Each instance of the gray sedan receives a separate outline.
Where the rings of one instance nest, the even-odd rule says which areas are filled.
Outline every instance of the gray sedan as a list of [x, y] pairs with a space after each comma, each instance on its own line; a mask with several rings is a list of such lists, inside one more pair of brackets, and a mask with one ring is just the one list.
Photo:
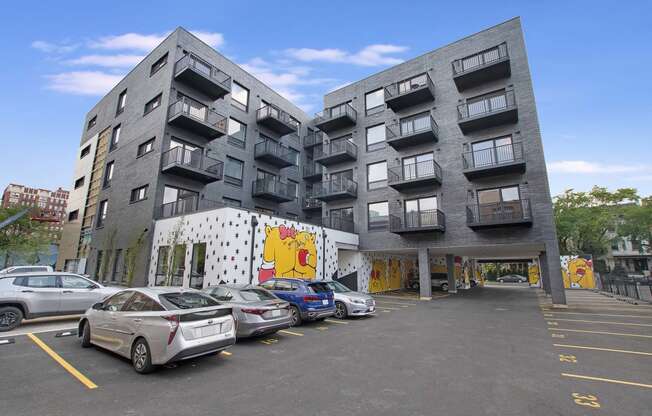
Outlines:
[[367, 294], [351, 290], [339, 282], [333, 281], [327, 281], [326, 283], [334, 293], [336, 310], [335, 315], [336, 318], [343, 319], [349, 316], [364, 316], [369, 315], [375, 312], [375, 301], [373, 297]]
[[155, 366], [222, 351], [235, 343], [235, 324], [230, 307], [222, 306], [214, 299], [196, 290], [171, 287], [152, 287], [150, 288], [128, 289], [117, 293], [104, 301], [93, 305], [80, 320], [78, 333], [83, 347], [98, 346], [131, 359], [134, 369], [141, 374], [152, 371]]
[[204, 293], [209, 294], [221, 303], [232, 307], [237, 321], [237, 338], [243, 338], [273, 333], [279, 330], [289, 328], [291, 324], [291, 317], [289, 311], [289, 303], [280, 299], [269, 291], [260, 287], [249, 285], [220, 285], [203, 288]]

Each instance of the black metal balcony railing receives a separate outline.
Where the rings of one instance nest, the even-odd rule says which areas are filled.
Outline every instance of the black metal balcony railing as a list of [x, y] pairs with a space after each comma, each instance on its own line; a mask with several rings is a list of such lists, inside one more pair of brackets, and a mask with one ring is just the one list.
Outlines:
[[314, 178], [319, 177], [320, 179], [324, 172], [324, 170], [323, 166], [317, 163], [314, 162], [306, 164], [303, 168], [303, 177], [304, 179], [309, 178]]
[[200, 210], [217, 208], [223, 205], [219, 202], [203, 199], [199, 199], [198, 195], [193, 195], [168, 203], [162, 204], [160, 208], [160, 218], [166, 218], [181, 215], [189, 214]]
[[321, 200], [318, 199], [311, 196], [307, 196], [302, 198], [302, 209], [307, 210], [313, 210], [321, 209], [323, 204]]
[[252, 195], [255, 197], [259, 197], [271, 199], [280, 202], [287, 202], [295, 199], [297, 194], [296, 185], [288, 183], [282, 182], [277, 178], [267, 178], [263, 179], [258, 179], [253, 181], [252, 188]]
[[313, 190], [313, 196], [316, 198], [327, 201], [331, 200], [357, 197], [357, 189], [358, 185], [357, 182], [347, 178], [337, 176], [328, 180], [316, 184]]
[[354, 222], [352, 218], [346, 218], [335, 216], [329, 217], [322, 217], [322, 226], [342, 231], [353, 233], [354, 231]]
[[314, 149], [314, 153], [313, 158], [323, 164], [330, 163], [336, 163], [348, 160], [356, 160], [358, 151], [357, 146], [352, 142], [348, 140], [335, 140]]
[[500, 111], [515, 107], [515, 99], [514, 92], [511, 90], [503, 93], [486, 97], [478, 100], [474, 100], [458, 105], [458, 119], [463, 120], [471, 118], [479, 117]]
[[265, 125], [281, 134], [288, 134], [294, 132], [296, 132], [299, 127], [299, 122], [287, 113], [276, 106], [271, 104], [268, 104], [263, 107], [258, 109], [256, 115], [257, 122]]
[[452, 66], [454, 75], [460, 75], [470, 71], [473, 71], [493, 64], [501, 60], [508, 58], [507, 46], [505, 42], [497, 46], [467, 57], [453, 61]]
[[267, 139], [265, 139], [255, 145], [254, 154], [255, 159], [260, 159], [272, 164], [277, 165], [280, 167], [284, 167], [296, 165], [297, 162], [296, 157], [296, 153], [294, 153], [287, 147], [282, 145], [275, 141]]
[[320, 129], [327, 132], [349, 126], [355, 125], [357, 122], [357, 111], [348, 103], [344, 103], [339, 105], [329, 108], [315, 114], [314, 124]]
[[162, 158], [163, 169], [170, 167], [177, 166], [186, 168], [190, 168], [197, 171], [204, 172], [209, 175], [218, 178], [222, 178], [223, 168], [223, 162], [203, 155], [202, 149], [190, 150], [177, 146], [163, 153]]
[[414, 77], [398, 82], [389, 85], [384, 88], [385, 97], [386, 99], [409, 93], [417, 89], [420, 89], [424, 87], [432, 87], [434, 90], [434, 85], [430, 77], [427, 73], [423, 73]]
[[317, 132], [309, 132], [304, 138], [303, 143], [306, 148], [314, 146], [323, 144], [324, 140], [324, 133], [320, 131], [315, 131]]
[[423, 73], [402, 81], [390, 84], [384, 88], [384, 93], [385, 101], [388, 107], [396, 111], [424, 102], [434, 99], [434, 85], [428, 73]]
[[445, 216], [443, 212], [437, 209], [432, 210], [428, 210], [410, 211], [397, 214], [390, 214], [390, 232], [400, 233], [407, 232], [427, 231], [432, 230], [445, 230]]
[[388, 169], [388, 183], [391, 187], [392, 184], [411, 181], [419, 181], [429, 179], [434, 179], [441, 184], [442, 170], [439, 164], [433, 160], [424, 161], [393, 167]]
[[522, 142], [515, 142], [515, 143], [498, 146], [474, 151], [470, 151], [463, 153], [463, 169], [469, 169], [490, 168], [505, 164], [520, 162], [524, 161], [523, 147]]
[[520, 200], [497, 202], [498, 203], [476, 204], [471, 204], [466, 206], [467, 218], [467, 224], [470, 226], [496, 225], [504, 224], [525, 223], [530, 223], [532, 219], [530, 203], [528, 199], [520, 199]]
[[[219, 98], [227, 94], [231, 91], [231, 77], [227, 74], [208, 63], [193, 53], [188, 53], [177, 61], [174, 68], [175, 76], [181, 77], [185, 81], [197, 87], [210, 94], [212, 98]], [[189, 69], [199, 74], [202, 78], [187, 75], [183, 75], [184, 71]]]
[[169, 106], [168, 113], [168, 118], [171, 122], [179, 118], [179, 116], [185, 117], [197, 123], [193, 124], [183, 122], [182, 126], [193, 129], [212, 137], [226, 134], [227, 126], [227, 118], [224, 116], [210, 109], [202, 103], [196, 100], [184, 96]]
[[432, 113], [426, 113], [400, 120], [398, 123], [392, 124], [386, 126], [386, 142], [391, 146], [398, 149], [413, 145], [422, 144], [429, 141], [437, 141], [438, 135], [438, 126], [434, 119]]

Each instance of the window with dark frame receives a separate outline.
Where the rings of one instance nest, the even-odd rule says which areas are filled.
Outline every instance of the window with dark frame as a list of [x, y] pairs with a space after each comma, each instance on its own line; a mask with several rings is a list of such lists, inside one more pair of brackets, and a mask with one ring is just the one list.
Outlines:
[[121, 132], [121, 125], [119, 124], [113, 128], [110, 145], [109, 147], [109, 151], [111, 151], [115, 150], [118, 146], [120, 138]]
[[382, 161], [367, 165], [367, 190], [373, 190], [383, 188], [387, 186], [387, 161]]
[[130, 202], [132, 203], [141, 201], [147, 198], [148, 185], [146, 185], [136, 188], [131, 191]]
[[152, 138], [147, 141], [143, 143], [141, 143], [138, 147], [137, 153], [137, 157], [143, 156], [144, 155], [152, 151], [155, 138]]
[[374, 114], [384, 111], [384, 91], [383, 87], [365, 94], [365, 111], [367, 116]]
[[74, 189], [77, 189], [84, 185], [84, 183], [85, 177], [81, 177], [76, 180], [74, 184]]
[[241, 187], [243, 183], [244, 162], [240, 160], [227, 156], [224, 171], [224, 181], [229, 184]]
[[233, 118], [229, 118], [228, 127], [227, 139], [230, 144], [240, 147], [244, 148], [246, 144], [246, 137], [247, 125]]
[[162, 57], [152, 64], [150, 72], [150, 77], [157, 73], [160, 69], [166, 65], [168, 57], [168, 53], [166, 52]]
[[108, 188], [111, 184], [112, 179], [114, 171], [114, 162], [112, 161], [106, 164], [104, 175], [103, 184], [103, 188]]
[[91, 146], [92, 145], [88, 145], [82, 149], [80, 153], [80, 157], [78, 158], [82, 159], [89, 154], [90, 154]]
[[98, 210], [97, 223], [97, 228], [103, 227], [107, 216], [108, 206], [108, 200], [104, 200], [100, 202]]
[[378, 124], [380, 125], [373, 126], [366, 128], [366, 147], [368, 152], [384, 149], [385, 148], [386, 132], [385, 124]]
[[389, 206], [388, 201], [381, 201], [383, 202], [368, 203], [368, 230], [370, 231], [383, 230], [388, 228], [389, 222]]
[[89, 130], [95, 126], [97, 122], [97, 115], [95, 115], [89, 120], [87, 126], [87, 130]]
[[233, 80], [232, 84], [231, 97], [232, 95], [231, 105], [243, 111], [248, 112], [249, 90]]
[[75, 211], [71, 211], [68, 215], [68, 219], [69, 223], [71, 221], [77, 220], [79, 215], [79, 211], [77, 210], [73, 210]]
[[119, 94], [117, 106], [116, 111], [116, 116], [121, 114], [124, 110], [126, 105], [127, 91], [127, 89], [126, 89]]
[[158, 95], [151, 100], [146, 103], [144, 109], [144, 115], [146, 115], [152, 111], [160, 106], [161, 102], [162, 95], [160, 92]]

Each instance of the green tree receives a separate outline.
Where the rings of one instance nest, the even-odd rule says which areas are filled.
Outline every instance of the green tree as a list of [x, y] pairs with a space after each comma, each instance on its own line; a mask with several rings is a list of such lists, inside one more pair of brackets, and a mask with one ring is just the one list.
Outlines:
[[[0, 249], [5, 255], [4, 267], [8, 267], [15, 256], [20, 256], [30, 261], [39, 261], [39, 254], [46, 250], [51, 242], [55, 240], [45, 224], [41, 222], [30, 220], [34, 215], [31, 209], [29, 212], [10, 224], [0, 230]], [[8, 207], [6, 208], [0, 208], [0, 222], [1, 222], [29, 208], [23, 207]]]
[[617, 228], [618, 220], [626, 208], [623, 204], [629, 202], [638, 202], [640, 199], [635, 189], [631, 188], [623, 188], [610, 193], [606, 188], [595, 186], [590, 192], [576, 192], [571, 189], [554, 199], [554, 213], [561, 254], [570, 255], [590, 254], [597, 256], [604, 254], [608, 250]]

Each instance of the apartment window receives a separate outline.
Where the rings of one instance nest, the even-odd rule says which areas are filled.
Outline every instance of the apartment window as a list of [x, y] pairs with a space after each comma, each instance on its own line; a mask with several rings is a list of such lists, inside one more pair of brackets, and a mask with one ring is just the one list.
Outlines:
[[130, 202], [132, 203], [136, 202], [141, 201], [147, 198], [148, 185], [145, 185], [140, 187], [136, 188], [131, 191]]
[[259, 206], [255, 206], [255, 210], [268, 215], [275, 215], [276, 213], [276, 211], [275, 210]]
[[161, 278], [165, 279], [167, 272], [168, 266], [169, 246], [160, 246], [158, 249], [156, 277], [156, 284], [164, 284], [164, 280], [158, 280]]
[[150, 77], [154, 75], [157, 72], [163, 67], [166, 65], [168, 57], [168, 53], [165, 53], [162, 57], [152, 64], [150, 72]]
[[249, 90], [234, 81], [232, 84], [232, 88], [231, 93], [232, 97], [231, 104], [235, 107], [243, 111], [248, 111]]
[[230, 118], [228, 124], [228, 142], [233, 145], [244, 148], [246, 143], [246, 132], [247, 128], [246, 124], [240, 122], [234, 118]]
[[145, 104], [144, 111], [144, 115], [146, 115], [152, 111], [160, 106], [161, 102], [162, 94], [159, 94], [151, 100]]
[[238, 208], [242, 206], [242, 202], [239, 200], [231, 198], [225, 197], [224, 198], [223, 196], [222, 201], [226, 206], [234, 207], [238, 207]]
[[368, 189], [371, 190], [387, 187], [387, 164], [386, 160], [381, 162], [375, 163], [367, 165], [367, 181]]
[[192, 245], [192, 257], [191, 261], [190, 282], [190, 287], [197, 289], [201, 289], [203, 287], [203, 283], [205, 272], [206, 248], [206, 243], [197, 243]]
[[110, 187], [113, 176], [114, 170], [114, 162], [112, 161], [106, 164], [103, 185], [104, 188]]
[[466, 103], [469, 117], [501, 109], [507, 107], [507, 99], [506, 92], [505, 89], [486, 94], [481, 96], [468, 99]]
[[84, 177], [81, 177], [76, 180], [74, 184], [74, 189], [77, 189], [84, 185]]
[[294, 213], [288, 212], [286, 213], [286, 217], [287, 217], [294, 220], [298, 220], [298, 215]]
[[95, 115], [89, 120], [87, 126], [87, 130], [89, 130], [95, 126], [97, 122], [97, 116]]
[[435, 175], [434, 153], [430, 152], [428, 153], [412, 156], [402, 159], [403, 176], [403, 180], [410, 180]]
[[124, 111], [126, 104], [127, 93], [127, 89], [125, 89], [125, 90], [121, 92], [118, 98], [118, 100], [116, 112], [116, 116], [120, 114]]
[[366, 141], [367, 151], [373, 151], [380, 150], [385, 148], [386, 133], [386, 129], [384, 124], [374, 126], [366, 128]]
[[110, 144], [109, 151], [111, 151], [115, 150], [118, 146], [120, 138], [121, 132], [121, 125], [117, 125], [113, 130], [111, 138], [111, 142]]
[[354, 224], [353, 207], [348, 207], [344, 208], [334, 209], [330, 210], [330, 217], [328, 225], [329, 226], [336, 229], [353, 232], [354, 228]]
[[506, 136], [498, 138], [472, 143], [472, 150], [474, 167], [491, 166], [497, 164], [510, 162], [514, 161], [514, 148], [512, 145], [512, 136]]
[[224, 179], [226, 183], [237, 186], [242, 186], [244, 165], [244, 162], [227, 156], [224, 171]]
[[478, 198], [478, 203], [481, 205], [485, 205], [498, 204], [502, 202], [511, 202], [520, 200], [520, 194], [518, 186], [511, 186], [507, 187], [481, 190], [477, 192]]
[[372, 203], [368, 204], [368, 231], [381, 230], [386, 229], [389, 223], [389, 206], [387, 201], [380, 202]]
[[417, 227], [431, 225], [437, 225], [438, 221], [436, 213], [437, 207], [437, 200], [436, 196], [429, 196], [431, 197], [417, 198], [419, 199], [406, 200], [404, 205], [405, 215], [405, 227]]
[[143, 143], [141, 143], [138, 147], [137, 153], [137, 157], [140, 157], [152, 151], [155, 138], [152, 138], [147, 141]]
[[197, 192], [170, 186], [165, 186], [163, 199], [162, 212], [163, 217], [169, 217], [175, 215], [183, 214], [196, 211], [199, 200], [199, 193]]
[[292, 147], [288, 147], [287, 151], [289, 160], [294, 164], [294, 166], [289, 168], [296, 170], [298, 166], [299, 162], [299, 158], [300, 152]]
[[77, 210], [73, 210], [75, 211], [71, 211], [68, 215], [68, 221], [73, 221], [78, 219], [79, 211]]
[[97, 224], [97, 228], [103, 227], [107, 216], [108, 204], [108, 200], [104, 200], [100, 202], [98, 212]]
[[384, 91], [381, 87], [380, 89], [370, 92], [365, 95], [365, 105], [366, 115], [370, 115], [378, 113], [384, 111]]
[[81, 150], [80, 155], [80, 159], [82, 159], [89, 154], [90, 154], [91, 146], [92, 145], [88, 145]]
[[287, 181], [290, 194], [296, 199], [298, 199], [299, 186], [299, 182], [289, 179]]

